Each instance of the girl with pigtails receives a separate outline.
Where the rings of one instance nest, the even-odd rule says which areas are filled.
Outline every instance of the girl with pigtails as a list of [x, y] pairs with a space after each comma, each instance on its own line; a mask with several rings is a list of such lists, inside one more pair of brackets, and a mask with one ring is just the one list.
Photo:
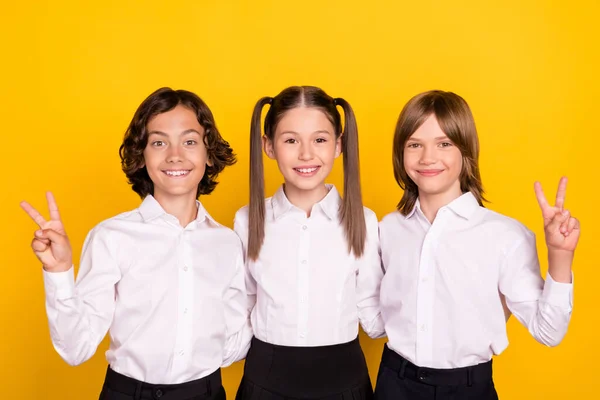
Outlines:
[[[370, 337], [382, 337], [384, 331], [379, 309], [379, 287], [383, 275], [378, 249], [378, 223], [376, 215], [362, 205], [360, 181], [357, 125], [351, 105], [342, 98], [333, 98], [316, 86], [288, 87], [275, 97], [263, 97], [257, 102], [252, 115], [250, 156], [250, 204], [236, 212], [234, 228], [242, 240], [245, 255], [246, 281], [251, 308], [251, 320], [255, 336], [246, 359], [244, 375], [236, 398], [241, 400], [278, 399], [372, 399], [373, 393], [364, 356], [358, 340], [358, 322]], [[272, 197], [265, 199], [262, 151], [271, 159], [276, 161], [284, 182]], [[343, 154], [344, 176], [343, 198], [334, 185], [325, 183], [336, 158]], [[268, 110], [261, 130], [262, 109], [268, 105]], [[344, 124], [338, 108], [343, 110]]]

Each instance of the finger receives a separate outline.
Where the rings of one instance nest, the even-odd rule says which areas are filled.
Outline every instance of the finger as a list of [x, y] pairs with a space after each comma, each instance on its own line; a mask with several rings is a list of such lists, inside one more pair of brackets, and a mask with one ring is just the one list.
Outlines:
[[45, 236], [42, 230], [39, 230], [34, 233], [35, 239], [47, 244], [50, 244], [50, 239]]
[[41, 239], [42, 238], [46, 238], [50, 240], [52, 242], [58, 244], [64, 244], [66, 241], [66, 236], [59, 233], [54, 230], [50, 229], [46, 229], [42, 231]]
[[59, 210], [52, 192], [48, 191], [46, 194], [47, 201], [50, 214], [50, 219], [54, 221], [61, 221]]
[[[566, 237], [570, 235], [572, 231], [572, 227], [574, 227], [576, 223], [577, 222], [573, 219], [569, 219], [568, 223], [566, 225], [565, 230], [562, 234]], [[561, 228], [562, 230], [562, 225]]]
[[46, 221], [40, 213], [33, 207], [28, 203], [24, 201], [20, 203], [21, 208], [29, 215], [36, 224], [41, 228], [46, 224]]
[[547, 211], [551, 207], [547, 201], [545, 196], [540, 182], [535, 182], [534, 187], [535, 192], [538, 203], [543, 212]]
[[569, 215], [568, 211], [563, 211], [565, 212], [556, 212], [554, 216], [549, 223], [546, 228], [549, 232], [556, 232], [560, 230], [561, 225], [569, 219]]
[[563, 210], [566, 195], [567, 181], [568, 181], [567, 177], [562, 177], [559, 182], [559, 184], [556, 197], [555, 207], [560, 208], [558, 209]]
[[49, 244], [47, 244], [43, 242], [38, 239], [34, 238], [31, 243], [31, 246], [34, 251], [34, 252], [39, 253], [37, 252], [42, 252], [46, 251], [49, 247]]
[[570, 219], [566, 219], [560, 226], [559, 229], [562, 234], [567, 234], [568, 230], [568, 227]]
[[567, 235], [571, 234], [574, 230], [578, 230], [580, 229], [579, 222], [577, 219], [578, 218], [570, 218], [569, 221], [567, 230], [566, 235]]

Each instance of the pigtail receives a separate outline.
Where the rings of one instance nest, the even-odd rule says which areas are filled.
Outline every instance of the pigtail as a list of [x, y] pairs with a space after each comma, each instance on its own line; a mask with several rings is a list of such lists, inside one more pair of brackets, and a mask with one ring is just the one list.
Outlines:
[[363, 256], [366, 238], [366, 227], [360, 181], [359, 149], [358, 144], [358, 133], [356, 121], [354, 113], [349, 103], [341, 98], [335, 98], [333, 104], [341, 106], [344, 112], [345, 124], [341, 139], [343, 157], [344, 179], [344, 190], [342, 206], [339, 212], [339, 216], [344, 229], [349, 249], [357, 257]]
[[255, 106], [252, 116], [250, 135], [250, 190], [249, 213], [248, 242], [248, 255], [249, 259], [254, 261], [257, 259], [264, 240], [265, 232], [265, 211], [264, 172], [262, 150], [262, 137], [261, 116], [263, 108], [267, 104], [272, 104], [273, 98], [269, 97], [262, 97]]

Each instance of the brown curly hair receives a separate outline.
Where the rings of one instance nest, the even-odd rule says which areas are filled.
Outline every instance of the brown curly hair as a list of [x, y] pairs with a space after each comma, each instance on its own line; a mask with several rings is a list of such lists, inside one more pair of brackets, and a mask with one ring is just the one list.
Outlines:
[[148, 138], [147, 125], [150, 119], [156, 115], [170, 111], [180, 104], [192, 110], [196, 114], [198, 122], [205, 129], [204, 140], [211, 166], [206, 165], [206, 171], [198, 186], [197, 197], [211, 193], [218, 183], [216, 179], [219, 173], [227, 166], [233, 165], [236, 161], [235, 155], [228, 142], [224, 140], [218, 130], [212, 113], [204, 101], [194, 93], [184, 90], [174, 90], [167, 87], [163, 87], [150, 94], [141, 104], [136, 111], [125, 134], [119, 153], [121, 160], [122, 169], [125, 173], [132, 188], [142, 199], [154, 192], [154, 185], [146, 170], [143, 152], [147, 145]]

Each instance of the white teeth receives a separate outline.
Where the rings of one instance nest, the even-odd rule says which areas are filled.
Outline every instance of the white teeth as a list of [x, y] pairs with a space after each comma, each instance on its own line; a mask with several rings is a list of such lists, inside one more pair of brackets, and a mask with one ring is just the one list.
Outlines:
[[166, 174], [170, 176], [178, 176], [185, 175], [189, 173], [189, 171], [185, 170], [187, 171], [165, 171]]
[[317, 168], [315, 167], [313, 168], [297, 168], [298, 171], [302, 173], [311, 173], [317, 170]]

